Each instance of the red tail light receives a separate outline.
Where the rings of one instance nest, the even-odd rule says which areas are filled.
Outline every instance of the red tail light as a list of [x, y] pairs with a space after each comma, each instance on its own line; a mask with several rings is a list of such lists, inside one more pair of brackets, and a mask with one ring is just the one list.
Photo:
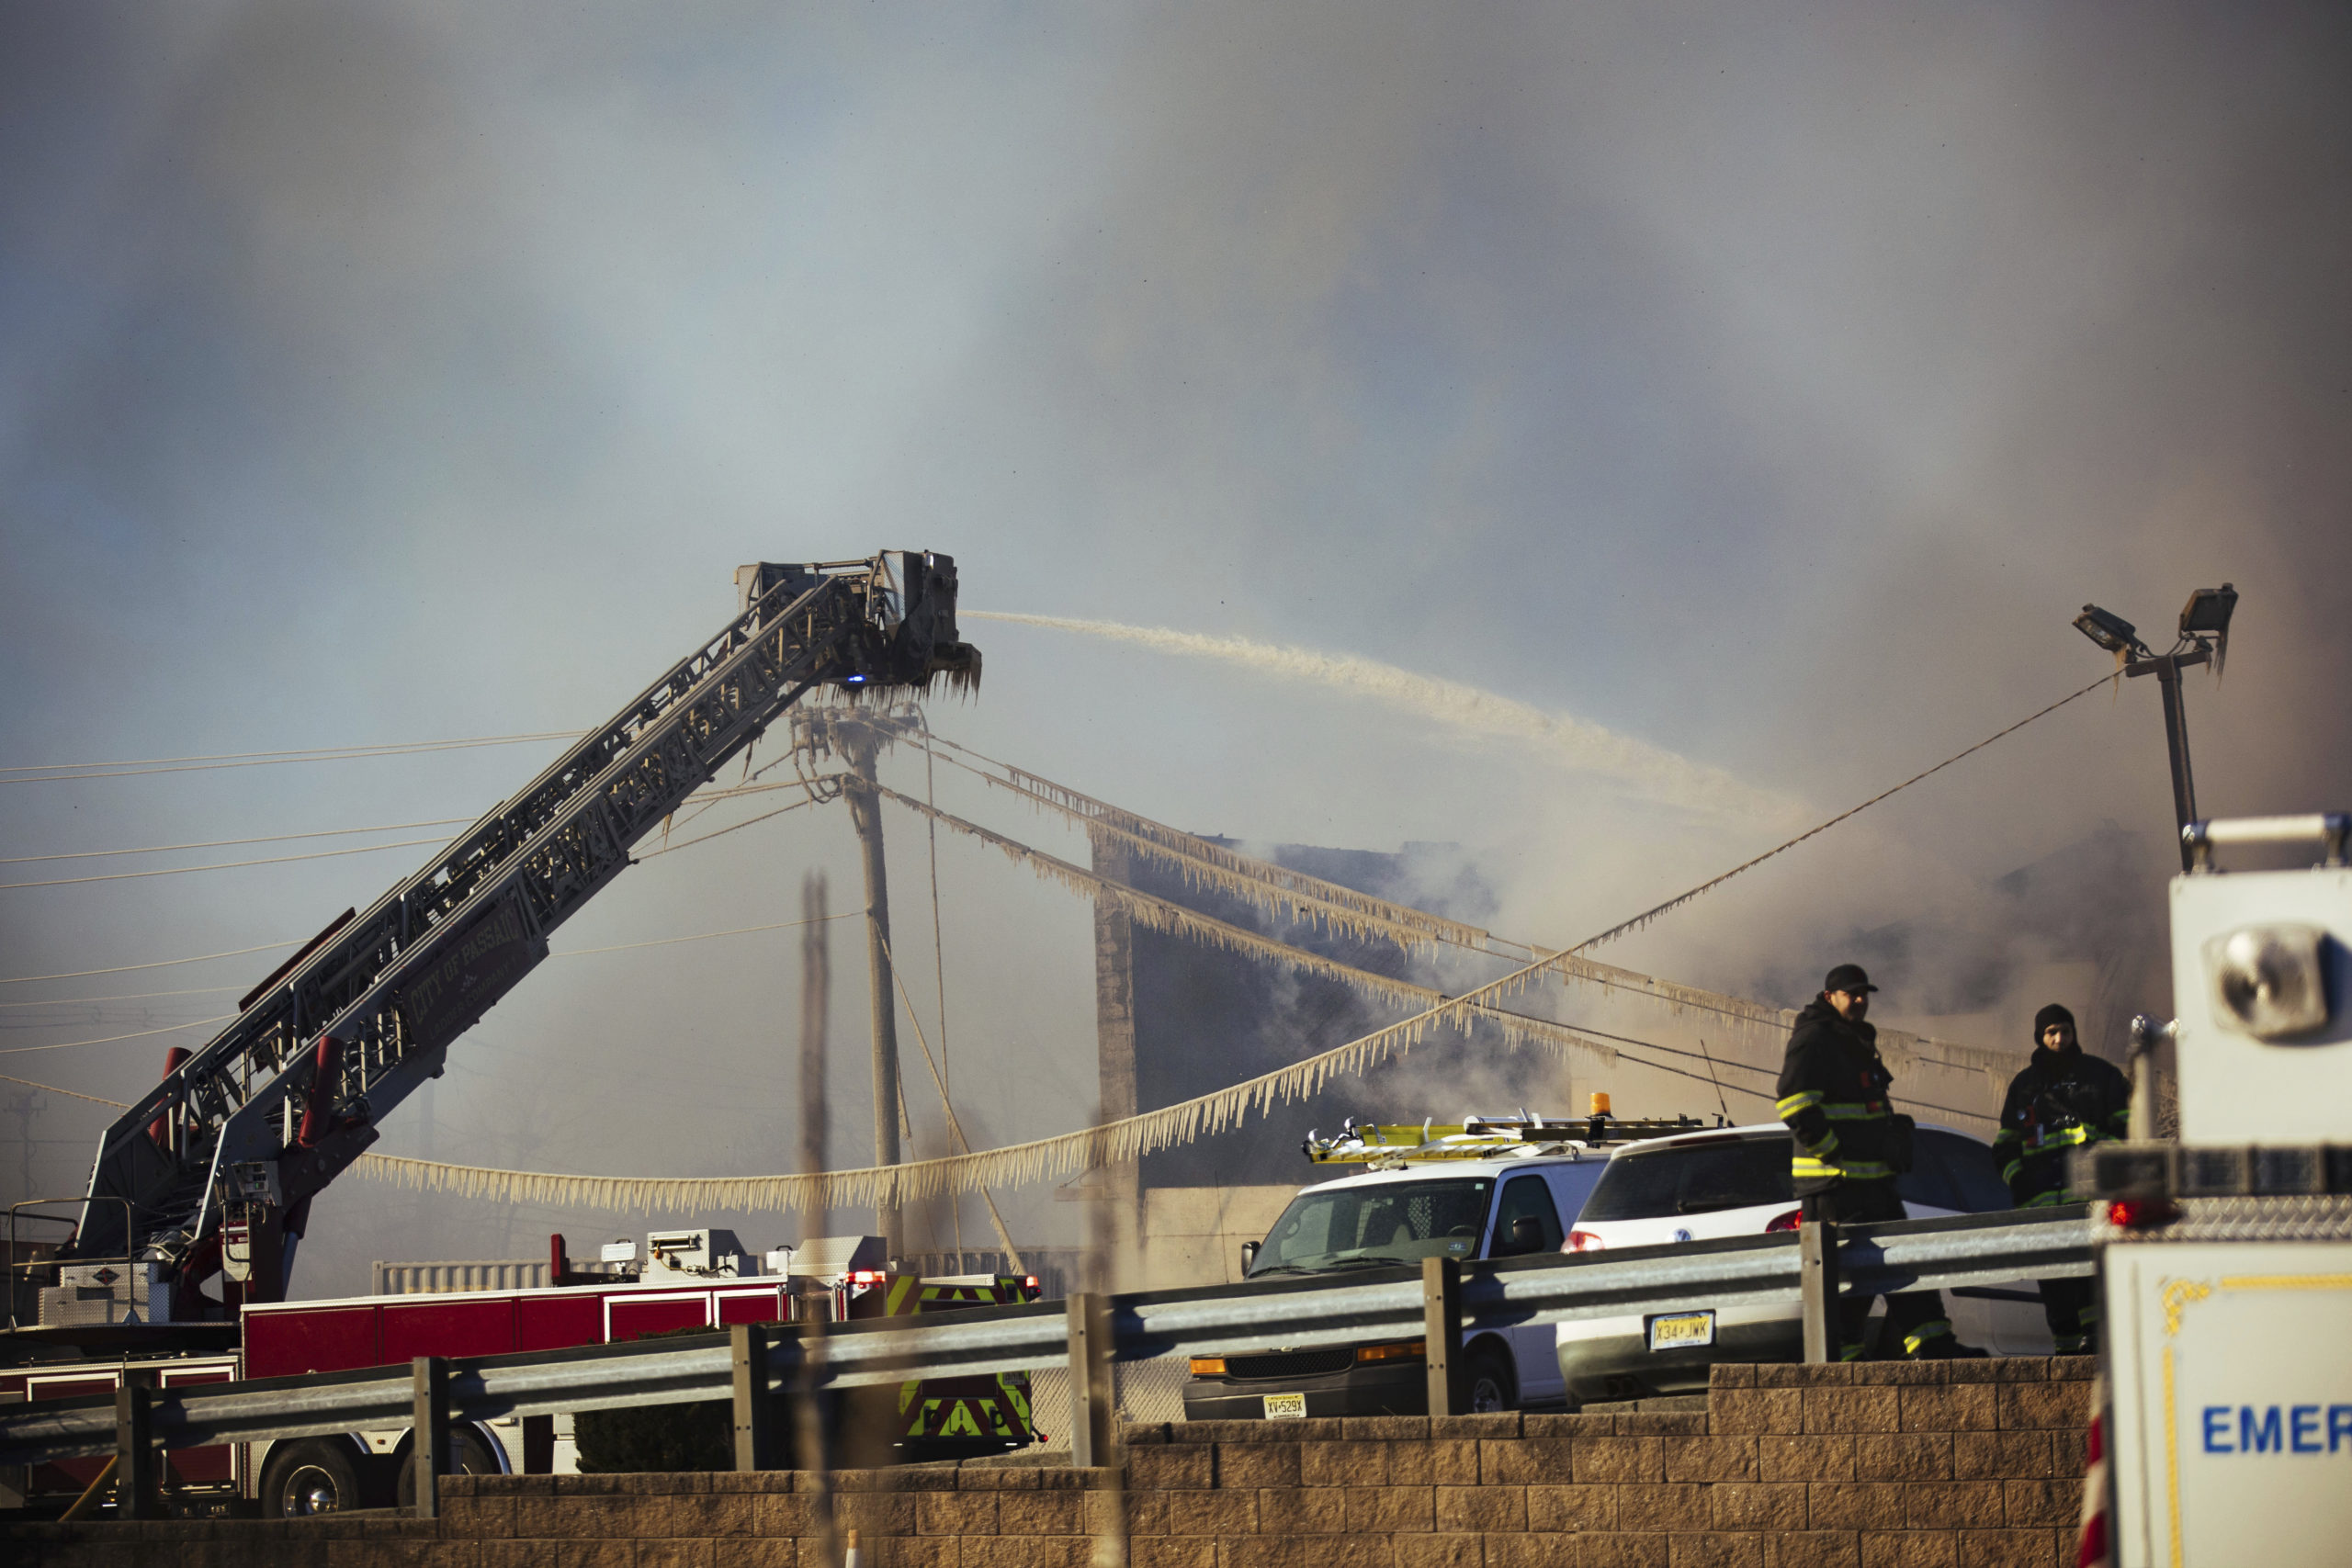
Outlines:
[[1564, 1250], [1573, 1253], [1578, 1253], [1602, 1250], [1606, 1247], [1602, 1237], [1595, 1233], [1579, 1229], [1569, 1231]]
[[1767, 1234], [1796, 1231], [1800, 1225], [1802, 1218], [1802, 1209], [1789, 1211], [1772, 1219], [1765, 1228]]
[[2107, 1213], [2109, 1224], [2120, 1228], [2144, 1228], [2167, 1224], [2178, 1217], [2179, 1209], [2167, 1199], [2122, 1199], [2110, 1202]]

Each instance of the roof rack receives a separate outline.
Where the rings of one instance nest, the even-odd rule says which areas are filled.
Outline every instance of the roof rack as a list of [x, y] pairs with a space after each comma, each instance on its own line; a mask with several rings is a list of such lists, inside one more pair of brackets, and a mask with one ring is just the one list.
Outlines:
[[1310, 1130], [1302, 1150], [1313, 1164], [1352, 1163], [1392, 1168], [1422, 1162], [1567, 1154], [1727, 1124], [1720, 1116], [1712, 1123], [1688, 1116], [1667, 1119], [1620, 1120], [1603, 1111], [1586, 1118], [1573, 1119], [1531, 1114], [1522, 1108], [1516, 1116], [1482, 1116], [1466, 1112], [1461, 1122], [1407, 1124], [1359, 1123], [1348, 1117], [1339, 1133], [1326, 1139]]

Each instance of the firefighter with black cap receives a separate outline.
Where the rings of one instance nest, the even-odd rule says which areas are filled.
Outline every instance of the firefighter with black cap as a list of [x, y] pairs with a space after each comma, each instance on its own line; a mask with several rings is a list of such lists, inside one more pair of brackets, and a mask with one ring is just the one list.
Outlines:
[[[2011, 1081], [1994, 1145], [2013, 1200], [2020, 1207], [2050, 1206], [2074, 1201], [2067, 1188], [2067, 1164], [2075, 1149], [2127, 1136], [2131, 1092], [2128, 1079], [2114, 1065], [2081, 1051], [2072, 1011], [2055, 1003], [2042, 1008], [2033, 1021], [2036, 1047], [2027, 1066]], [[2046, 1317], [2059, 1354], [2092, 1354], [2097, 1348], [2098, 1314], [2096, 1283], [2089, 1279], [2063, 1279], [2039, 1282]]]
[[[1904, 1219], [1895, 1179], [1911, 1166], [1912, 1121], [1894, 1111], [1889, 1099], [1892, 1078], [1877, 1050], [1875, 1029], [1866, 1021], [1870, 994], [1875, 990], [1861, 966], [1845, 963], [1828, 972], [1821, 994], [1797, 1016], [1777, 1089], [1777, 1113], [1793, 1133], [1792, 1180], [1804, 1219], [1855, 1224]], [[1900, 1337], [1904, 1355], [1917, 1359], [1981, 1357], [1986, 1352], [1959, 1343], [1936, 1292], [1909, 1292], [1887, 1297], [1887, 1328]], [[1871, 1297], [1846, 1295], [1838, 1301], [1840, 1359], [1861, 1359]]]

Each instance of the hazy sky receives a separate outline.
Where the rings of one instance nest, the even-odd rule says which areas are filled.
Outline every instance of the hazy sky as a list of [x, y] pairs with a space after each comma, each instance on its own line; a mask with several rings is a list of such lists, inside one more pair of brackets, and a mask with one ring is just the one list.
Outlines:
[[[594, 723], [728, 615], [735, 564], [931, 547], [956, 555], [968, 607], [1129, 623], [1363, 657], [1599, 727], [1815, 818], [1851, 804], [2093, 678], [2104, 659], [2066, 624], [2092, 598], [2163, 635], [2190, 588], [2231, 579], [2244, 596], [2225, 682], [2189, 688], [2202, 803], [2216, 814], [2346, 807], [2352, 787], [2352, 18], [2327, 5], [740, 6], [17, 4], [0, 9], [0, 746], [8, 767], [540, 731]], [[988, 670], [978, 701], [934, 709], [941, 732], [1171, 822], [1249, 839], [1375, 848], [1448, 840], [1485, 858], [1511, 935], [1572, 942], [1773, 841], [1780, 818], [1704, 808], [1555, 743], [1479, 734], [1286, 674], [1039, 626], [970, 622]], [[428, 1121], [412, 1101], [382, 1146], [478, 1163], [683, 1175], [788, 1167], [797, 946], [783, 933], [552, 963], [455, 1052]], [[2112, 819], [2144, 831], [2161, 870], [2170, 814], [2153, 682], [2086, 700], [1627, 946], [1620, 958], [1727, 988], [1820, 970], [1842, 935], [1950, 900]], [[1089, 911], [961, 840], [939, 849], [949, 1025], [968, 1129], [995, 1142], [1065, 1130], [1092, 1103]], [[14, 858], [478, 815], [553, 754], [544, 747], [0, 787], [0, 852]], [[301, 938], [423, 861], [407, 851], [0, 895], [0, 974], [47, 976]], [[840, 808], [801, 813], [634, 871], [555, 943], [601, 946], [794, 918], [809, 866], [855, 906], [855, 863]], [[271, 957], [0, 989], [0, 1040], [12, 1051], [210, 1016], [274, 961]], [[321, 1205], [332, 1287], [369, 1257], [534, 1249], [539, 1219], [449, 1213], [426, 1231], [348, 1181]], [[98, 1109], [0, 1088], [0, 1189], [79, 1190]], [[122, 1100], [198, 1032], [0, 1059], [0, 1071]], [[864, 1159], [862, 962], [836, 942], [836, 1157]], [[903, 957], [930, 979], [925, 840], [904, 815], [889, 820]], [[5, 867], [12, 881], [301, 852], [300, 844]], [[942, 780], [942, 801], [1080, 859], [1082, 840]], [[31, 1008], [17, 1003], [218, 987], [223, 994]]]

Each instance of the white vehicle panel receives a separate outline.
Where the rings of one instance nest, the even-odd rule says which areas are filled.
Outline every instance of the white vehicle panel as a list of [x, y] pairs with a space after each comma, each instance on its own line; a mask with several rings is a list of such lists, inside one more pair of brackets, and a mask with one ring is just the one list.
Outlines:
[[[2005, 1355], [2049, 1355], [2053, 1346], [2033, 1281], [2013, 1281], [1996, 1288], [1943, 1293], [1946, 1314], [1961, 1341]], [[1574, 1228], [1597, 1239], [1603, 1249], [1667, 1245], [1764, 1234], [1775, 1221], [1784, 1221], [1800, 1208], [1792, 1198], [1771, 1202], [1694, 1213], [1628, 1219], [1580, 1220]], [[1558, 1324], [1555, 1342], [1559, 1347], [1617, 1339], [1645, 1341], [1645, 1316], [1636, 1314]], [[1794, 1322], [1802, 1309], [1794, 1303], [1716, 1308], [1716, 1333], [1743, 1326]], [[1698, 1140], [1679, 1137], [1625, 1145], [1611, 1159], [1662, 1154], [1677, 1146], [1697, 1146]], [[1906, 1201], [1903, 1207], [1907, 1219], [1944, 1218], [1961, 1211]], [[1736, 1129], [1763, 1137], [1781, 1136], [1778, 1127]], [[1946, 1128], [1930, 1127], [1938, 1134], [1967, 1138]]]
[[2342, 1484], [2343, 1467], [2352, 1459], [2352, 1359], [2340, 1353], [2345, 1325], [2352, 1320], [2352, 1243], [2223, 1243], [2112, 1246], [2104, 1252], [2105, 1287], [2114, 1411], [2112, 1457], [2120, 1563], [2126, 1568], [2260, 1563], [2272, 1568], [2342, 1563], [2352, 1537], [2352, 1488]]

